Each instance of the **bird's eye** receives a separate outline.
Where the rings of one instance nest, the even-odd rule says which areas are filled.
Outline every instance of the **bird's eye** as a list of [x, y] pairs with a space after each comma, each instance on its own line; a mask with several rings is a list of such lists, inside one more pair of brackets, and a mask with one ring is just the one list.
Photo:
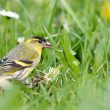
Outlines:
[[37, 42], [42, 43], [42, 41], [40, 40]]

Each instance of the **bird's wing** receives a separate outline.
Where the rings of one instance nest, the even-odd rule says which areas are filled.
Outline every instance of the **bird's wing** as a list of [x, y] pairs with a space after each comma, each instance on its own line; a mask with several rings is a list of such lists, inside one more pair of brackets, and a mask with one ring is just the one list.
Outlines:
[[0, 62], [0, 67], [7, 59], [7, 58], [3, 58]]
[[8, 55], [4, 57], [0, 62], [0, 73], [9, 73], [11, 74], [12, 72], [16, 72], [16, 71], [24, 69], [29, 67], [32, 66], [33, 63], [36, 58], [37, 58], [38, 54], [38, 53], [31, 48], [24, 44], [18, 44], [14, 49], [7, 54]]
[[28, 68], [32, 66], [33, 62], [28, 60], [16, 60], [14, 61], [9, 61], [1, 65], [0, 68], [1, 69], [3, 73], [11, 74], [12, 73], [23, 69]]
[[8, 58], [7, 60], [9, 61], [9, 60], [13, 61], [11, 60], [19, 60], [20, 59], [25, 60], [30, 59], [28, 60], [35, 59], [36, 59], [38, 55], [38, 53], [31, 47], [29, 47], [31, 46], [26, 44], [26, 43], [21, 43], [19, 44], [13, 49], [8, 53], [6, 57], [3, 57], [5, 58], [3, 59]]

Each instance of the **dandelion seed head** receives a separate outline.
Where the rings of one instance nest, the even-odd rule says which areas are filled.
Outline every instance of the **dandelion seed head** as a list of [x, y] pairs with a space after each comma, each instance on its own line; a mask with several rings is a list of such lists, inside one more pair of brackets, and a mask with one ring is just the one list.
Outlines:
[[10, 11], [1, 10], [0, 13], [1, 16], [5, 16], [10, 18], [19, 19], [19, 15], [17, 13]]

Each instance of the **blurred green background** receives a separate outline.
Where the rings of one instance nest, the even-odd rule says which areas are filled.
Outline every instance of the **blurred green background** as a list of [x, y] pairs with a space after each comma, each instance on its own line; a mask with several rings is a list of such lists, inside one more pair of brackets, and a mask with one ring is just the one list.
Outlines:
[[14, 82], [12, 87], [7, 90], [1, 90], [0, 95], [0, 110], [62, 110], [109, 110], [110, 108], [110, 53], [110, 0], [0, 0], [0, 10], [13, 11], [19, 14], [19, 19], [9, 18], [0, 15], [0, 59], [8, 53], [11, 49], [15, 47], [17, 43], [17, 39], [20, 37], [25, 37], [25, 39], [29, 38], [36, 35], [46, 37], [52, 43], [53, 49], [45, 49], [43, 52], [41, 61], [37, 68], [34, 70], [30, 76], [30, 81], [36, 74], [39, 75], [49, 72], [49, 68], [52, 67], [57, 68], [59, 64], [63, 66], [60, 69], [60, 74], [51, 82], [49, 84], [41, 85], [38, 87], [31, 89], [27, 88], [25, 85]]

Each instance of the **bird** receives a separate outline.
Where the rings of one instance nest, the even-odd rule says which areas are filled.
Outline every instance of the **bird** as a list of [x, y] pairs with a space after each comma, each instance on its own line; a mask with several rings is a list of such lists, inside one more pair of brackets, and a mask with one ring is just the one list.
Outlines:
[[4, 57], [3, 58], [0, 62], [0, 76], [1, 76], [6, 79], [11, 79], [20, 80], [25, 82], [27, 80], [28, 76], [32, 71], [35, 67], [36, 68], [40, 61], [42, 52], [44, 48], [49, 48], [51, 47], [51, 43], [46, 39], [42, 37], [36, 36], [34, 36], [17, 44], [15, 48], [14, 48]]

